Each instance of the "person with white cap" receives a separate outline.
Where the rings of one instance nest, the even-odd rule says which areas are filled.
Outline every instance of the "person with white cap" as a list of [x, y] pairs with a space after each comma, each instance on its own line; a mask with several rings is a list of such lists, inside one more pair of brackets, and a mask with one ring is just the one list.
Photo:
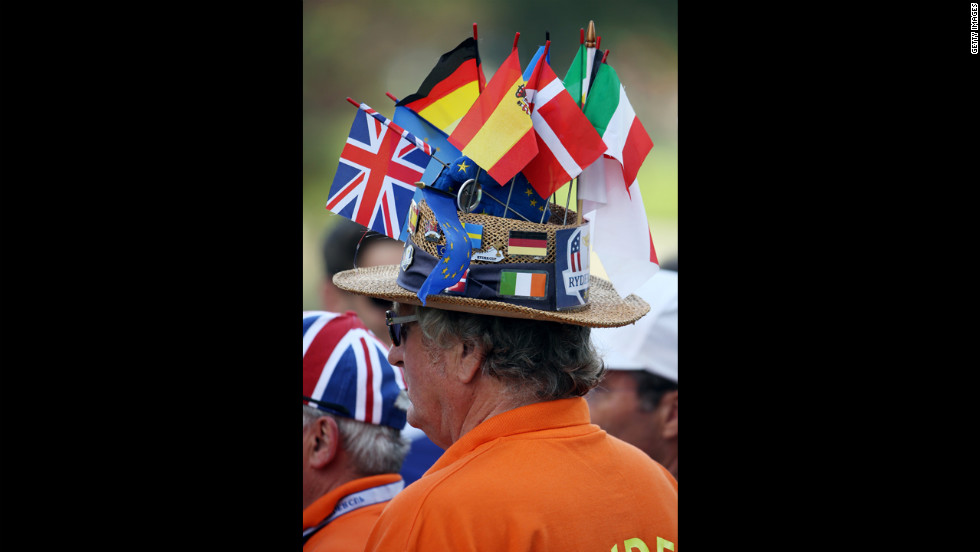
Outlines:
[[678, 323], [678, 287], [677, 272], [662, 269], [634, 293], [651, 305], [651, 312], [633, 324], [615, 328], [597, 328], [592, 333], [593, 343], [604, 361], [607, 371], [601, 384], [587, 395], [592, 421], [610, 434], [636, 446], [670, 471], [674, 478], [678, 478]]
[[407, 400], [402, 371], [387, 361], [385, 345], [370, 332], [352, 311], [343, 314], [324, 311], [304, 311], [303, 316], [303, 548], [304, 552], [334, 550], [363, 550], [369, 533], [385, 505], [405, 486], [399, 473], [410, 443], [401, 437], [400, 432], [405, 425]]

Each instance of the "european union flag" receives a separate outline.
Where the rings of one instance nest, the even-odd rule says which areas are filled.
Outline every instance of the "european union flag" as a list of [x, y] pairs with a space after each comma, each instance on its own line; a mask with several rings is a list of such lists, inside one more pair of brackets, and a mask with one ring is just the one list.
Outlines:
[[458, 283], [469, 266], [472, 250], [469, 236], [458, 217], [455, 199], [427, 189], [422, 189], [422, 196], [432, 211], [446, 240], [446, 244], [441, 257], [420, 288], [417, 294], [423, 305], [426, 305], [426, 296], [440, 293], [445, 289]]
[[475, 213], [513, 219], [525, 219], [531, 222], [539, 223], [550, 218], [550, 212], [547, 208], [548, 200], [538, 194], [523, 173], [518, 173], [513, 179], [502, 186], [493, 180], [491, 176], [468, 157], [460, 156], [441, 172], [432, 186], [455, 194], [461, 185], [468, 180], [475, 178], [482, 188], [483, 198], [473, 211]]
[[[512, 219], [521, 219], [522, 216], [531, 222], [540, 223], [543, 216], [545, 223], [550, 217], [550, 210], [546, 215], [548, 200], [539, 195], [531, 185], [523, 173], [518, 173], [513, 180], [502, 186], [496, 183], [485, 173], [481, 171], [479, 181], [483, 190], [484, 198], [473, 212]], [[505, 210], [505, 205], [510, 208]]]

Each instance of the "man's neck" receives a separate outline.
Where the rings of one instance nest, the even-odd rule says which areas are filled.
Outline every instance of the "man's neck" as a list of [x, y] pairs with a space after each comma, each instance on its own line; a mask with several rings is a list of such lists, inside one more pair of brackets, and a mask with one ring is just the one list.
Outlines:
[[515, 397], [504, 384], [495, 379], [482, 376], [473, 389], [469, 405], [461, 422], [458, 426], [458, 430], [452, 437], [453, 444], [471, 430], [488, 419], [500, 414], [530, 403]]
[[336, 461], [341, 459], [335, 457], [335, 461], [324, 468], [318, 471], [310, 484], [308, 489], [304, 489], [304, 502], [303, 509], [305, 509], [321, 497], [340, 486], [359, 477], [355, 472], [348, 467], [346, 461]]

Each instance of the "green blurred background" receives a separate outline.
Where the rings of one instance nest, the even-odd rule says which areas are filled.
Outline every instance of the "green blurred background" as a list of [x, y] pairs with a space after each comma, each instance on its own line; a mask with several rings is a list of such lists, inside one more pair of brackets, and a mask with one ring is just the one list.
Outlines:
[[[318, 283], [323, 276], [319, 250], [322, 235], [338, 218], [324, 208], [356, 108], [346, 101], [347, 97], [367, 104], [391, 119], [395, 106], [385, 93], [401, 98], [414, 93], [440, 56], [472, 33], [472, 24], [477, 23], [479, 52], [488, 81], [512, 49], [515, 33], [521, 33], [517, 50], [523, 68], [550, 32], [550, 60], [555, 73], [563, 78], [579, 46], [579, 29], [585, 29], [594, 20], [601, 50], [611, 50], [607, 62], [617, 71], [637, 115], [655, 144], [638, 176], [657, 254], [662, 263], [677, 258], [677, 125], [678, 121], [677, 52], [677, 0], [517, 1], [429, 0], [425, 2], [382, 0], [303, 0], [303, 308], [319, 309]], [[563, 204], [569, 185], [557, 193]]]

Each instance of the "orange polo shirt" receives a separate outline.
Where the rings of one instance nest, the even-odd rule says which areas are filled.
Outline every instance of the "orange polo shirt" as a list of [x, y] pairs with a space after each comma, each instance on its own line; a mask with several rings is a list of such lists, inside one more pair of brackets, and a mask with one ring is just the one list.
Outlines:
[[392, 552], [448, 550], [586, 550], [619, 552], [677, 550], [677, 482], [666, 469], [635, 447], [610, 435], [590, 422], [587, 402], [579, 397], [524, 406], [487, 419], [450, 446], [436, 463], [420, 478], [389, 502], [368, 539], [366, 552]]
[[[351, 507], [346, 513], [341, 508], [338, 516], [311, 536], [303, 546], [303, 552], [346, 551], [362, 551], [370, 531], [387, 503], [386, 501], [360, 506], [396, 491], [401, 486], [391, 484], [403, 482], [400, 474], [383, 474], [353, 480], [335, 488], [312, 503], [303, 512], [303, 527], [304, 531], [319, 524], [335, 513], [339, 505]], [[372, 493], [372, 489], [378, 489], [377, 493]]]

